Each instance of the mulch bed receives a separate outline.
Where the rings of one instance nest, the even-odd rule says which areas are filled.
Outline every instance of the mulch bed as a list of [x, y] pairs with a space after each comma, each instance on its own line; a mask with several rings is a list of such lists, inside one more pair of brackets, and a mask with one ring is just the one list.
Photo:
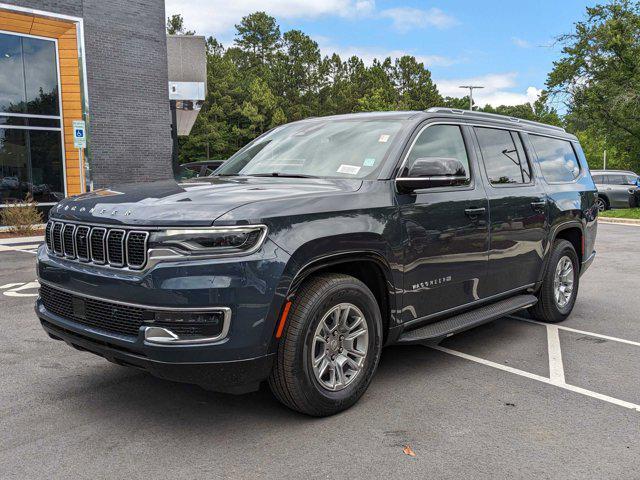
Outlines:
[[[0, 239], [26, 237], [23, 235], [11, 232], [0, 232]], [[27, 235], [28, 237], [35, 236], [40, 236], [44, 235], [44, 229], [37, 229], [39, 230], [34, 230], [31, 234]]]

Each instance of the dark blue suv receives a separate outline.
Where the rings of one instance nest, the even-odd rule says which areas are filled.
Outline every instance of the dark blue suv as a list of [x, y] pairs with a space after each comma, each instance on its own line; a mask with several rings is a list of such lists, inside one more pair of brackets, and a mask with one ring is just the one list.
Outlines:
[[558, 322], [569, 316], [575, 302], [580, 276], [593, 260], [597, 222], [596, 189], [577, 139], [562, 129], [508, 117], [438, 108], [423, 112], [370, 113], [310, 119], [278, 127], [262, 135], [230, 158], [214, 175], [182, 183], [171, 181], [113, 187], [66, 199], [53, 208], [46, 230], [46, 241], [38, 253], [38, 274], [42, 289], [34, 309], [50, 336], [119, 364], [144, 369], [161, 378], [197, 384], [213, 390], [235, 393], [251, 391], [267, 380], [275, 396], [290, 408], [315, 416], [330, 415], [353, 405], [368, 387], [385, 344], [432, 344], [458, 332], [525, 308], [541, 321]]

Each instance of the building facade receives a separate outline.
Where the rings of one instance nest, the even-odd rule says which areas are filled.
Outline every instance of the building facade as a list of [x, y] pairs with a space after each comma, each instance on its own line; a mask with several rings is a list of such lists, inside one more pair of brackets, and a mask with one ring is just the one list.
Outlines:
[[[63, 197], [79, 193], [84, 189], [85, 172], [94, 187], [167, 178], [171, 177], [171, 116], [168, 98], [167, 52], [164, 1], [155, 0], [0, 0], [0, 202], [22, 201], [29, 192], [41, 204], [53, 203]], [[73, 123], [83, 119], [87, 126], [87, 169], [74, 145]]]

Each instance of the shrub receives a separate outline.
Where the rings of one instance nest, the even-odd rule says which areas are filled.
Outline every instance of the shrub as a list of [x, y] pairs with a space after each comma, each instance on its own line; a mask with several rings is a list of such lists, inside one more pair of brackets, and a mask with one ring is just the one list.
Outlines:
[[33, 235], [39, 224], [43, 223], [43, 217], [41, 212], [37, 210], [37, 205], [32, 196], [28, 193], [24, 203], [10, 202], [4, 207], [0, 209], [0, 222], [4, 225], [10, 226], [9, 231], [18, 235], [26, 236]]

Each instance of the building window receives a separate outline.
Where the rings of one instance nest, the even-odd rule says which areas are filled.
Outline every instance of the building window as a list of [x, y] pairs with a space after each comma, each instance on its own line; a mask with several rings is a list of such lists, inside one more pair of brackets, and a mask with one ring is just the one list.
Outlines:
[[64, 197], [64, 165], [62, 151], [62, 128], [56, 47], [56, 41], [21, 35], [0, 33], [0, 202], [21, 201], [30, 193], [37, 202], [46, 203], [55, 202]]

